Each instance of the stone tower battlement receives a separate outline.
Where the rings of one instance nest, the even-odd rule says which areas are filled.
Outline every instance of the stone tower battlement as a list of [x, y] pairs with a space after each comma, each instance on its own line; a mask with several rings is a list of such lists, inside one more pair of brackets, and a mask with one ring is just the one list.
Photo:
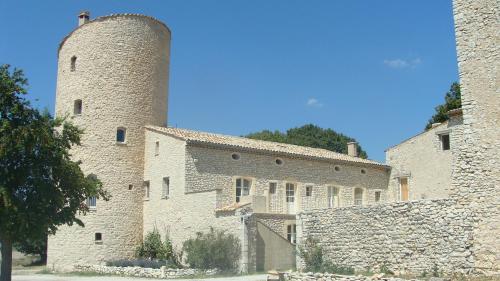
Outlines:
[[164, 126], [167, 119], [170, 44], [171, 32], [165, 24], [151, 17], [133, 14], [116, 14], [89, 20], [88, 14], [82, 13], [79, 17], [79, 26], [63, 39], [59, 47], [56, 104], [56, 116], [65, 116], [84, 131], [81, 142], [82, 146], [73, 148], [71, 152], [74, 160], [82, 160], [81, 166], [85, 174], [96, 174], [112, 197], [108, 202], [97, 200], [95, 208], [82, 218], [86, 228], [75, 226], [61, 228], [56, 236], [49, 239], [49, 256], [48, 266], [62, 270], [70, 265], [66, 262], [70, 256], [73, 264], [75, 260], [84, 263], [97, 263], [118, 258], [132, 257], [135, 249], [142, 239], [142, 219], [143, 189], [144, 127], [148, 125]]

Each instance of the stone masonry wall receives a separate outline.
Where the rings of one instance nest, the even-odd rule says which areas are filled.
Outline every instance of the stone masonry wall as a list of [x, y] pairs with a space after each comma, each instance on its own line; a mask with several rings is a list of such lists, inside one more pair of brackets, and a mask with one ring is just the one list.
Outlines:
[[[245, 239], [244, 233], [245, 229], [239, 212], [216, 213], [216, 190], [211, 190], [195, 193], [186, 193], [185, 170], [185, 142], [157, 132], [147, 129], [146, 134], [145, 161], [144, 180], [150, 181], [150, 195], [148, 199], [144, 199], [143, 205], [144, 234], [157, 228], [162, 236], [168, 234], [176, 250], [181, 250], [183, 242], [196, 236], [196, 232], [207, 232], [212, 227], [223, 230], [234, 235], [239, 238], [242, 244]], [[170, 183], [170, 193], [167, 199], [162, 197], [162, 183], [164, 177], [169, 177]], [[155, 142], [159, 142], [159, 155], [155, 153]]]
[[[110, 201], [97, 200], [97, 208], [80, 219], [85, 223], [85, 229], [76, 225], [61, 227], [55, 236], [50, 236], [48, 244], [48, 267], [60, 270], [71, 270], [72, 265], [78, 263], [102, 263], [107, 260], [132, 257], [135, 248], [142, 238], [142, 196], [144, 141], [144, 125], [162, 125], [166, 121], [169, 57], [170, 32], [164, 24], [149, 17], [137, 15], [114, 15], [95, 19], [78, 27], [62, 42], [58, 56], [58, 69], [56, 103], [56, 117], [68, 116], [68, 120], [85, 130], [81, 140], [82, 145], [72, 148], [71, 152], [73, 160], [82, 160], [81, 167], [84, 173], [97, 175], [111, 196]], [[126, 143], [116, 143], [116, 132], [118, 127], [126, 128]], [[77, 98], [82, 101], [82, 114], [74, 114], [74, 102]], [[95, 233], [102, 233], [102, 241], [95, 241]], [[71, 58], [76, 57], [75, 69], [71, 71]]]
[[[370, 206], [317, 210], [302, 213], [298, 215], [297, 228], [299, 244], [303, 244], [306, 237], [317, 239], [324, 250], [325, 259], [337, 265], [353, 267], [358, 270], [376, 270], [384, 266], [394, 272], [403, 274], [407, 273], [420, 274], [425, 271], [429, 273], [436, 267], [444, 273], [455, 272], [468, 273], [473, 266], [472, 251], [472, 217], [469, 211], [456, 205], [456, 201], [449, 199], [440, 199], [390, 203]], [[297, 264], [302, 265], [299, 257]]]
[[453, 2], [457, 50], [464, 124], [463, 133], [463, 140], [457, 148], [455, 161], [453, 169], [452, 192], [452, 197], [457, 199], [460, 204], [469, 207], [475, 218], [473, 255], [477, 272], [488, 274], [500, 274], [500, 244], [498, 238], [500, 231], [500, 92], [500, 82], [498, 78], [500, 67], [500, 0], [454, 0]]
[[455, 139], [455, 130], [458, 129], [459, 124], [447, 122], [443, 124], [439, 125], [386, 150], [386, 164], [392, 167], [388, 191], [390, 201], [400, 201], [400, 190], [399, 177], [408, 177], [409, 195], [409, 200], [428, 199], [448, 198], [451, 187], [451, 178], [452, 154], [451, 150], [443, 150], [441, 144], [439, 134], [446, 133], [450, 135], [450, 147], [458, 145]]
[[[235, 180], [237, 176], [252, 179], [251, 195], [260, 195], [268, 197], [269, 212], [278, 213], [287, 213], [285, 198], [285, 186], [287, 182], [296, 184], [296, 210], [328, 207], [327, 194], [327, 187], [331, 186], [339, 188], [340, 206], [348, 206], [353, 204], [354, 188], [359, 187], [364, 189], [364, 204], [374, 204], [375, 191], [380, 191], [382, 195], [381, 201], [385, 201], [388, 178], [388, 170], [382, 167], [365, 166], [343, 163], [335, 163], [289, 158], [239, 151], [226, 150], [204, 147], [188, 146], [186, 162], [186, 192], [195, 192], [209, 190], [219, 190], [217, 206], [219, 208], [235, 203]], [[277, 183], [276, 194], [269, 196], [269, 185], [271, 181]], [[308, 184], [313, 188], [312, 196], [308, 197], [305, 190]], [[231, 156], [235, 152], [240, 154], [240, 160], [233, 160]], [[275, 161], [276, 157], [283, 160], [283, 165], [277, 165]], [[335, 165], [339, 167], [339, 171], [334, 170]], [[366, 173], [361, 173], [362, 168]]]

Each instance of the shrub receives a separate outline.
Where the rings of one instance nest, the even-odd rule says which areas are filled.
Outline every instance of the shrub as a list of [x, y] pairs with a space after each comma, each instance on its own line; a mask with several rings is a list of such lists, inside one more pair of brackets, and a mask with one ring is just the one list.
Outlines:
[[305, 271], [320, 272], [326, 272], [338, 274], [351, 275], [355, 273], [354, 269], [350, 267], [337, 265], [323, 260], [323, 248], [319, 245], [317, 240], [308, 237], [305, 241], [304, 246], [300, 246], [298, 250], [299, 255], [305, 263]]
[[241, 249], [239, 240], [233, 234], [226, 234], [224, 231], [211, 228], [208, 233], [204, 233], [198, 232], [195, 238], [185, 241], [183, 245], [183, 250], [186, 254], [186, 261], [189, 266], [193, 268], [206, 269], [211, 269], [216, 268], [225, 271], [235, 271], [238, 267], [239, 260], [241, 255]]
[[165, 261], [169, 265], [173, 265], [178, 268], [180, 264], [180, 258], [181, 254], [174, 251], [173, 246], [170, 239], [167, 234], [164, 241], [161, 240], [161, 236], [158, 230], [154, 227], [153, 231], [147, 233], [143, 242], [136, 248], [136, 252], [135, 254], [138, 259], [136, 260], [139, 264], [144, 260], [150, 260]]

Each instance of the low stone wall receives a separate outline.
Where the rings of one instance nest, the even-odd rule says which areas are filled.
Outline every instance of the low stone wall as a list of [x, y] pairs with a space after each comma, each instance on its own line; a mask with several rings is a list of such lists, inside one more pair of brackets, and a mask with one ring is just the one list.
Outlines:
[[[383, 281], [419, 281], [419, 279], [402, 279], [397, 277], [387, 276], [383, 274], [376, 274], [372, 276], [360, 276], [362, 275], [355, 276], [351, 276], [341, 275], [326, 273], [311, 273], [313, 272], [305, 273], [294, 272], [290, 273], [284, 275], [286, 281], [376, 281], [374, 280]], [[434, 281], [442, 281], [445, 279], [438, 278], [434, 278]]]
[[182, 269], [168, 268], [164, 266], [159, 269], [138, 267], [118, 267], [114, 266], [94, 265], [74, 265], [74, 271], [79, 272], [92, 272], [102, 274], [106, 274], [126, 276], [141, 277], [151, 278], [166, 279], [184, 278], [192, 276], [212, 276], [218, 273], [218, 271], [214, 269], [209, 270], [187, 269]]
[[[413, 274], [418, 275], [437, 271], [444, 274], [455, 273], [470, 273], [474, 263], [472, 252], [473, 242], [472, 238], [473, 221], [469, 210], [458, 205], [452, 199], [441, 199], [439, 200], [423, 200], [375, 205], [315, 210], [302, 213], [298, 215], [297, 231], [300, 245], [309, 237], [317, 239], [324, 252], [324, 259], [336, 265], [352, 267], [357, 270], [362, 271], [371, 270], [376, 272], [383, 267], [388, 269], [397, 274]], [[299, 268], [304, 267], [299, 256], [297, 264]]]

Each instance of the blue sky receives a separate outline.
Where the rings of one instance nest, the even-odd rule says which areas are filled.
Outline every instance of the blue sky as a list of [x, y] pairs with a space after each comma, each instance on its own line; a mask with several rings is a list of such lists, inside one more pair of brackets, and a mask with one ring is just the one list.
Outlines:
[[384, 150], [421, 131], [453, 81], [458, 80], [451, 0], [320, 1], [265, 0], [243, 1], [224, 0], [116, 1], [48, 1], [2, 0], [0, 4], [0, 15], [2, 19], [0, 47], [0, 64], [7, 63], [24, 70], [30, 82], [30, 99], [40, 108], [54, 109], [58, 44], [77, 24], [77, 15], [80, 10], [89, 10], [92, 18], [113, 13], [140, 13], [156, 17], [167, 24], [172, 30], [171, 66], [168, 125], [234, 135], [241, 135], [265, 129], [282, 130], [310, 123], [328, 127], [357, 139], [373, 160], [385, 161]]

